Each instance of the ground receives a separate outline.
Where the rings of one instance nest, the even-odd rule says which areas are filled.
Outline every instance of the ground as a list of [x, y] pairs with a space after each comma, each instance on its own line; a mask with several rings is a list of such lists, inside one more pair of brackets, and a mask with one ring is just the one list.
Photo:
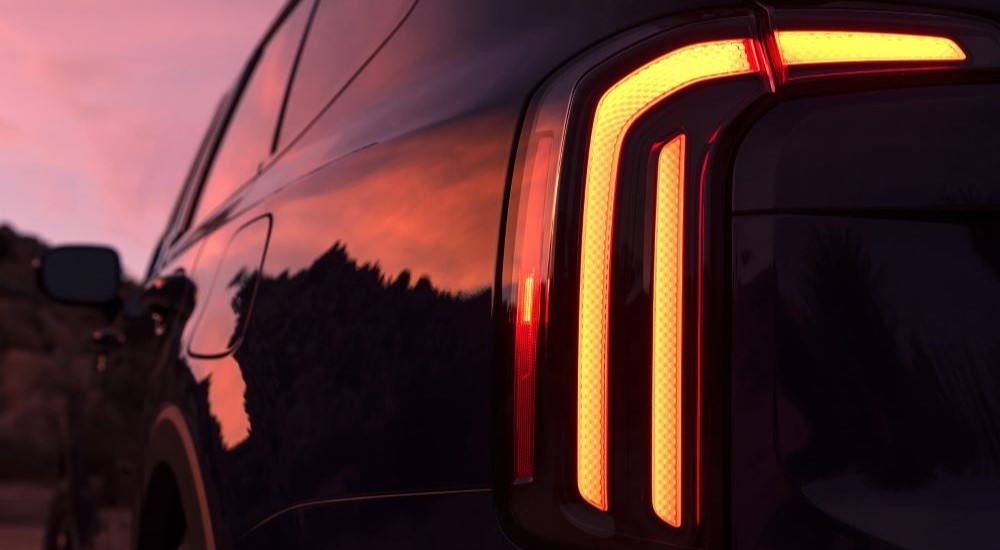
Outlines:
[[52, 495], [52, 489], [44, 485], [25, 483], [0, 483], [0, 546], [6, 550], [38, 550], [42, 548], [44, 524]]

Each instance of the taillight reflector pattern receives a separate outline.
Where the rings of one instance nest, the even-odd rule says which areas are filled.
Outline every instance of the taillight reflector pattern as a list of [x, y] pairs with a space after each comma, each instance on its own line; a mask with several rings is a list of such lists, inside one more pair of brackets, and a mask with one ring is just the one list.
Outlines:
[[522, 482], [531, 480], [534, 474], [535, 427], [535, 388], [539, 335], [543, 322], [548, 250], [546, 241], [548, 213], [547, 202], [549, 171], [552, 158], [553, 138], [549, 136], [536, 136], [527, 161], [526, 184], [522, 191], [525, 195], [518, 225], [520, 238], [516, 261], [516, 300], [515, 323], [514, 386], [515, 478]]
[[533, 475], [535, 388], [537, 347], [539, 326], [539, 286], [533, 273], [522, 278], [518, 301], [518, 307], [515, 334], [515, 429], [516, 438], [515, 459], [515, 474], [518, 480], [530, 480]]
[[[584, 167], [580, 226], [579, 281], [570, 282], [572, 254], [553, 254], [562, 211], [576, 212], [576, 205], [559, 205], [561, 181], [575, 187], [577, 141], [566, 149], [568, 132], [577, 127], [575, 88], [600, 80], [585, 77], [594, 69], [589, 58], [544, 87], [528, 112], [512, 176], [502, 295], [513, 336], [513, 438], [514, 498], [529, 508], [524, 525], [557, 539], [569, 532], [553, 524], [597, 521], [596, 511], [609, 512], [617, 533], [632, 537], [654, 524], [660, 539], [687, 544], [699, 540], [698, 526], [715, 526], [716, 515], [702, 516], [701, 499], [719, 490], [712, 478], [702, 484], [702, 363], [707, 347], [701, 336], [714, 317], [705, 315], [706, 294], [716, 285], [714, 274], [702, 272], [701, 256], [718, 241], [703, 242], [702, 212], [716, 213], [717, 194], [706, 195], [716, 139], [739, 109], [798, 80], [874, 71], [992, 67], [991, 58], [971, 33], [940, 36], [803, 27], [806, 21], [838, 21], [797, 15], [772, 19], [761, 30], [761, 39], [735, 37], [680, 46], [617, 79], [599, 98], [592, 113]], [[635, 218], [620, 236], [630, 247], [643, 246], [642, 271], [615, 271], [650, 291], [649, 310], [621, 308], [622, 319], [611, 319], [612, 250], [619, 171], [630, 180], [628, 199], [617, 201]], [[692, 108], [674, 111], [676, 121], [658, 115], [655, 133], [635, 138], [667, 139], [633, 157], [635, 165], [621, 166], [627, 137], [640, 118], [666, 102], [689, 102]], [[611, 322], [636, 323], [641, 330], [649, 329], [647, 350], [621, 349], [624, 366], [610, 366]], [[690, 86], [740, 75], [757, 76], [756, 85], [718, 90], [719, 110], [711, 99], [674, 97]], [[552, 350], [572, 337], [572, 320], [562, 316], [578, 290], [576, 373], [564, 350]], [[644, 402], [620, 405], [609, 401], [611, 378], [624, 384], [651, 385], [613, 393]], [[578, 497], [595, 510], [562, 509], [571, 488], [573, 460]], [[609, 464], [611, 440], [632, 443], [638, 436], [649, 443], [649, 449], [614, 449], [615, 464]], [[753, 16], [745, 14], [746, 27], [708, 25], [712, 32], [752, 32]], [[540, 419], [550, 437], [538, 441], [545, 467], [536, 469], [536, 431]], [[575, 391], [576, 403], [566, 402], [573, 394], [541, 397], [535, 381], [542, 380], [545, 391]], [[624, 424], [648, 414], [649, 431]], [[651, 234], [637, 224], [645, 221], [647, 206], [653, 217]], [[592, 533], [585, 529], [570, 538], [585, 545]], [[650, 168], [655, 168], [655, 192], [646, 193]], [[617, 43], [592, 59], [605, 59], [619, 50]], [[629, 304], [646, 304], [641, 297], [631, 293]], [[649, 362], [630, 360], [649, 350]], [[704, 459], [713, 472], [720, 457]], [[562, 244], [573, 243], [576, 236], [568, 232]], [[565, 447], [575, 437], [575, 456]], [[713, 377], [709, 396], [719, 391]], [[644, 165], [647, 152], [655, 166]], [[561, 313], [550, 319], [549, 307]], [[643, 515], [630, 508], [641, 504]], [[691, 168], [688, 156], [700, 162]]]
[[653, 299], [652, 408], [652, 455], [651, 492], [654, 511], [665, 523], [679, 528], [682, 520], [682, 407], [683, 251], [685, 156], [685, 136], [681, 134], [669, 141], [661, 150], [658, 157], [655, 214], [653, 270]]
[[577, 483], [581, 496], [599, 510], [608, 510], [608, 363], [610, 270], [612, 223], [617, 168], [626, 131], [644, 113], [678, 91], [694, 84], [712, 79], [756, 72], [757, 66], [753, 40], [735, 39], [700, 43], [675, 50], [641, 67], [618, 82], [601, 97], [595, 113], [588, 154], [583, 211], [578, 357], [577, 448]]
[[775, 38], [781, 61], [787, 66], [800, 65], [841, 63], [927, 61], [956, 62], [966, 60], [966, 53], [953, 39], [943, 37], [907, 34], [872, 32], [806, 30], [787, 30], [775, 32]]

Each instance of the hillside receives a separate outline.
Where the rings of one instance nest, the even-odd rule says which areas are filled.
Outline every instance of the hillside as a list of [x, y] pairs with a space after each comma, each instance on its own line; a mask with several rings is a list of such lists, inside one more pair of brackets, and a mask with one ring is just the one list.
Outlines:
[[95, 361], [89, 339], [91, 332], [107, 323], [104, 313], [91, 308], [71, 307], [55, 303], [44, 296], [37, 287], [32, 262], [46, 250], [46, 245], [35, 238], [20, 235], [6, 225], [0, 227], [0, 479], [20, 478], [49, 479], [56, 473], [58, 429], [70, 395], [84, 397], [92, 393], [95, 377]]

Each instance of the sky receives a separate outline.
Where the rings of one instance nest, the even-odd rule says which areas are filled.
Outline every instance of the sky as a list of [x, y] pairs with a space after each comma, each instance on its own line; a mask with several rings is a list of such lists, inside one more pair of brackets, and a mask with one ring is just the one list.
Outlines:
[[0, 0], [0, 222], [52, 244], [83, 243], [110, 244], [120, 251], [127, 274], [141, 277], [215, 107], [285, 0]]

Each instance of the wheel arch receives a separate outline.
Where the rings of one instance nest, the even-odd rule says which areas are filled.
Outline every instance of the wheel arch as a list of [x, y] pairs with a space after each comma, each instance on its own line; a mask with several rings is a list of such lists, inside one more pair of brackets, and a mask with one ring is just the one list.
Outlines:
[[[189, 546], [196, 549], [215, 550], [218, 546], [209, 495], [198, 453], [187, 422], [179, 407], [173, 404], [166, 404], [160, 408], [150, 428], [143, 463], [143, 478], [138, 517], [139, 523], [132, 536], [136, 547], [143, 539], [143, 530], [152, 528], [146, 515], [163, 502], [155, 499], [177, 499], [182, 509], [185, 530]], [[174, 483], [177, 495], [171, 495], [169, 487], [170, 482]]]

